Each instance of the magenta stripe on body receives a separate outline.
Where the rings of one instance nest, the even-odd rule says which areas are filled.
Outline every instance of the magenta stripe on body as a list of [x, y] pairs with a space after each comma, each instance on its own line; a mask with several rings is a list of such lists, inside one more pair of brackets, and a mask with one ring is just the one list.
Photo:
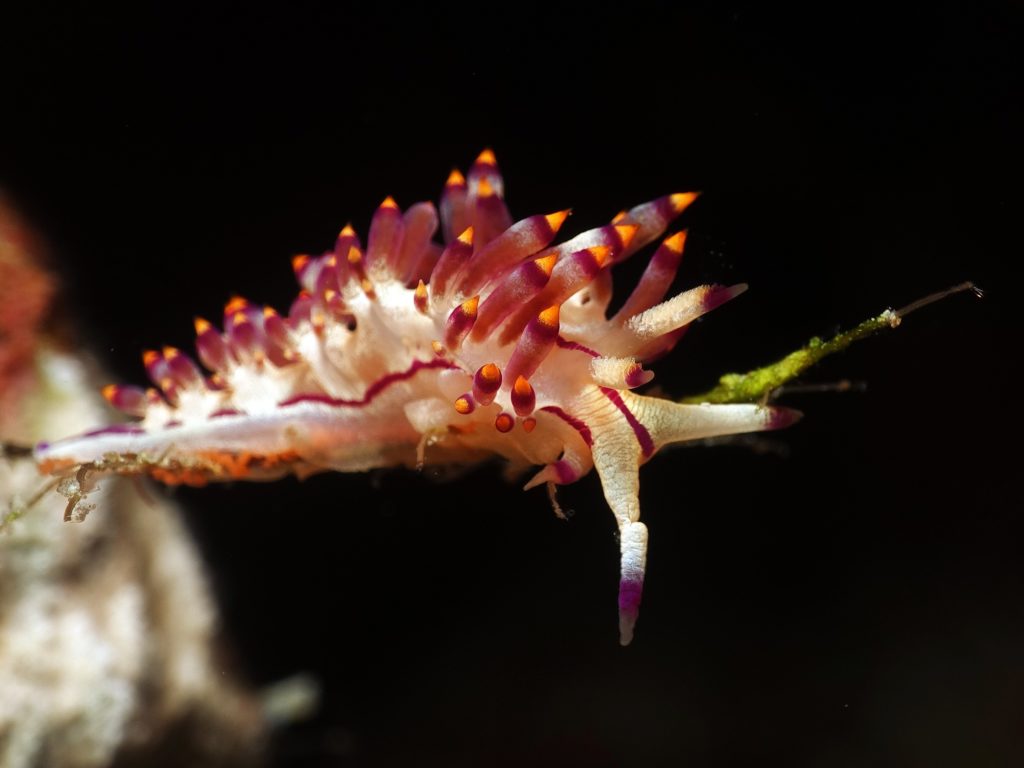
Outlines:
[[600, 357], [600, 354], [594, 350], [575, 341], [568, 340], [560, 335], [556, 338], [556, 343], [559, 348], [575, 351], [580, 351], [592, 357]]
[[622, 399], [617, 390], [605, 387], [600, 387], [602, 392], [622, 413], [633, 430], [641, 447], [644, 457], [648, 458], [654, 453], [655, 447], [652, 438], [647, 430], [632, 413]]
[[79, 437], [93, 437], [108, 434], [124, 434], [137, 435], [146, 434], [146, 429], [129, 424], [116, 424], [111, 426], [90, 430]]
[[569, 414], [559, 407], [555, 406], [545, 406], [538, 410], [551, 413], [564, 421], [578, 431], [585, 442], [589, 446], [593, 446], [593, 441], [592, 434], [590, 429], [584, 422]]
[[243, 411], [232, 408], [222, 408], [209, 414], [208, 418], [211, 419], [234, 416], [245, 415]]
[[415, 360], [407, 370], [387, 374], [374, 382], [366, 391], [362, 398], [354, 400], [349, 400], [333, 398], [325, 394], [301, 394], [278, 403], [278, 407], [285, 407], [303, 402], [317, 402], [336, 407], [361, 407], [367, 405], [386, 388], [393, 384], [410, 379], [422, 370], [433, 369], [454, 369], [459, 367], [454, 363], [443, 359], [434, 359], [429, 361]]

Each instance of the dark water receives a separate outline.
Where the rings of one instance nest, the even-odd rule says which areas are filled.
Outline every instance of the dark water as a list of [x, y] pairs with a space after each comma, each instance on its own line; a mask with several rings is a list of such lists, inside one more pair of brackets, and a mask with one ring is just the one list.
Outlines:
[[[912, 316], [898, 332], [865, 343], [809, 373], [805, 382], [864, 381], [864, 393], [794, 395], [785, 402], [806, 411], [803, 423], [762, 443], [665, 452], [642, 471], [642, 503], [651, 538], [647, 591], [635, 644], [620, 650], [615, 635], [616, 544], [611, 519], [593, 476], [561, 492], [572, 520], [556, 521], [542, 492], [507, 489], [493, 466], [441, 485], [405, 472], [179, 492], [210, 564], [240, 668], [259, 685], [305, 670], [323, 682], [325, 699], [316, 719], [280, 734], [279, 765], [1012, 766], [1024, 761], [1024, 513], [1019, 485], [1020, 315], [1010, 274], [1020, 257], [1021, 13], [1019, 6], [938, 4], [912, 12], [860, 5], [826, 11], [727, 3], [692, 6], [596, 3], [574, 11], [525, 6], [337, 9], [323, 2], [287, 10], [161, 6], [108, 15], [92, 8], [20, 11], [7, 29], [0, 181], [49, 237], [85, 339], [121, 380], [141, 381], [140, 349], [166, 343], [190, 348], [192, 315], [214, 315], [233, 291], [286, 308], [294, 290], [287, 257], [329, 246], [346, 220], [362, 229], [386, 193], [403, 205], [436, 196], [452, 164], [465, 168], [484, 145], [497, 151], [514, 215], [573, 207], [572, 232], [602, 222], [621, 208], [674, 190], [701, 189], [705, 194], [683, 217], [692, 232], [679, 284], [749, 281], [749, 293], [705, 319], [655, 371], [664, 390], [678, 395], [708, 387], [719, 373], [766, 363], [807, 339], [969, 278], [989, 290], [983, 302], [960, 296]], [[625, 266], [616, 284], [630, 286], [644, 263]]]

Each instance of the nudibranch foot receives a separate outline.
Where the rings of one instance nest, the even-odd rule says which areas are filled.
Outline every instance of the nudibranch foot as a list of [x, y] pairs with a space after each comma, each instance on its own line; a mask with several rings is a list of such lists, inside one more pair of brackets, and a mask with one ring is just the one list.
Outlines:
[[388, 196], [373, 215], [364, 246], [353, 226], [343, 227], [331, 249], [319, 256], [296, 254], [291, 265], [302, 290], [285, 315], [235, 296], [225, 306], [221, 330], [205, 318], [195, 318], [197, 357], [206, 370], [171, 346], [142, 355], [152, 388], [111, 385], [102, 391], [109, 403], [135, 420], [37, 447], [36, 459], [43, 472], [59, 475], [145, 474], [165, 483], [190, 484], [398, 466], [466, 465], [499, 455], [515, 467], [542, 467], [525, 486], [571, 484], [595, 468], [618, 526], [621, 555], [619, 606], [621, 643], [631, 641], [642, 595], [649, 532], [640, 519], [638, 468], [666, 444], [710, 437], [786, 427], [797, 415], [784, 408], [743, 405], [682, 404], [633, 392], [654, 377], [645, 366], [670, 350], [693, 321], [742, 293], [747, 286], [702, 285], [665, 299], [682, 257], [686, 231], [672, 233], [656, 248], [638, 285], [610, 318], [611, 269], [659, 238], [698, 194], [673, 193], [624, 211], [607, 224], [555, 243], [570, 214], [567, 208], [514, 221], [504, 201], [504, 184], [492, 151], [483, 151], [465, 176], [454, 170], [445, 184], [438, 209], [426, 201], [403, 210]]

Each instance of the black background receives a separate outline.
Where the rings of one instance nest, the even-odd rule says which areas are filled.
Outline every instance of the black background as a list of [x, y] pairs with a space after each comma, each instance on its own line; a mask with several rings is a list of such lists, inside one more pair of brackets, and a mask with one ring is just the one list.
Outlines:
[[[666, 451], [642, 471], [642, 504], [651, 535], [647, 590], [635, 644], [622, 650], [616, 640], [617, 549], [613, 524], [594, 476], [561, 491], [572, 520], [556, 521], [541, 489], [523, 495], [487, 466], [443, 484], [402, 471], [177, 492], [210, 566], [236, 666], [255, 685], [307, 670], [325, 685], [319, 715], [280, 734], [274, 750], [279, 765], [1011, 766], [1024, 762], [1024, 522], [1019, 490], [1020, 312], [1011, 270], [1020, 259], [1021, 6], [935, 3], [917, 8], [841, 4], [829, 9], [727, 2], [705, 5], [593, 3], [581, 7], [291, 4], [287, 6], [157, 4], [112, 11], [91, 3], [3, 11], [0, 183], [49, 240], [82, 341], [123, 381], [142, 382], [141, 349], [167, 343], [189, 348], [192, 315], [214, 316], [233, 291], [286, 309], [294, 290], [288, 256], [325, 248], [348, 219], [362, 230], [386, 193], [404, 205], [437, 197], [447, 172], [492, 145], [503, 170], [514, 216], [573, 206], [568, 233], [601, 223], [621, 208], [679, 189], [705, 191], [682, 220], [692, 231], [679, 284], [749, 281], [749, 293], [705, 319], [655, 371], [664, 390], [679, 395], [706, 387], [722, 372], [761, 365], [807, 340], [968, 278], [988, 289], [984, 301], [960, 296], [911, 316], [899, 331], [864, 343], [809, 373], [805, 382], [863, 381], [866, 392], [790, 397], [807, 418], [764, 444]], [[628, 287], [644, 264], [639, 258], [616, 281]]]

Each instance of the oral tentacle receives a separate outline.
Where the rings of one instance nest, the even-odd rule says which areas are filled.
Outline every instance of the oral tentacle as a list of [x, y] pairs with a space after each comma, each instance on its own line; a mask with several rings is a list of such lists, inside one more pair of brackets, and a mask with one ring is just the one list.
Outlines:
[[708, 312], [743, 293], [747, 288], [746, 283], [732, 286], [705, 285], [691, 289], [629, 318], [621, 324], [609, 323], [607, 332], [600, 337], [598, 345], [604, 355], [611, 356], [634, 356], [640, 359], [648, 359], [655, 351], [660, 351], [665, 340]]

